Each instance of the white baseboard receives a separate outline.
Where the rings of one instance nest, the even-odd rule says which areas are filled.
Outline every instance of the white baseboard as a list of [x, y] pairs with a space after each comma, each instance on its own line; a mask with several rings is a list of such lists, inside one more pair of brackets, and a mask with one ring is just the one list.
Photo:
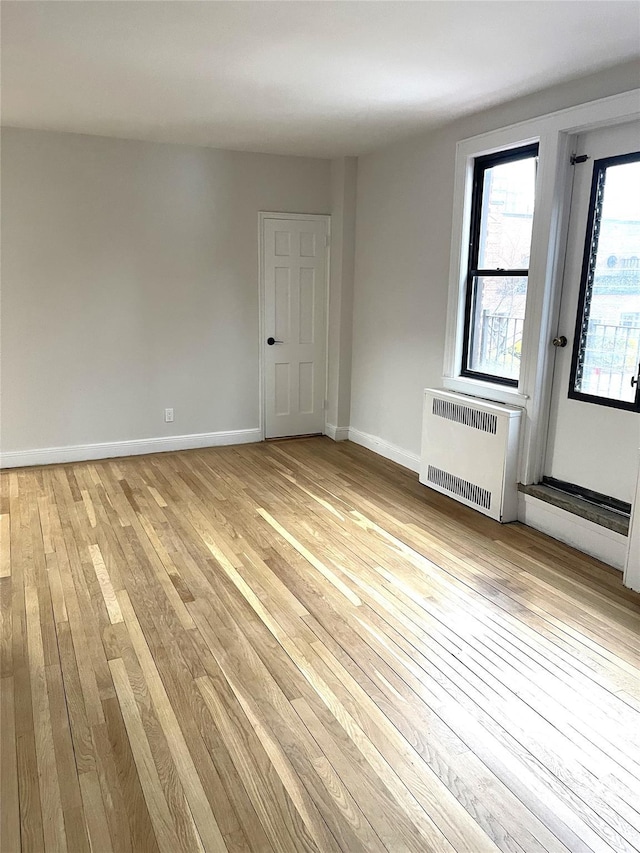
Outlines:
[[384, 457], [389, 459], [406, 468], [417, 473], [420, 469], [420, 459], [418, 455], [409, 452], [382, 439], [351, 427], [348, 432], [348, 437], [351, 441], [367, 448]]
[[262, 440], [261, 429], [251, 429], [161, 437], [124, 441], [4, 452], [0, 454], [0, 467], [9, 468], [91, 460], [180, 450], [258, 442]]
[[336, 441], [341, 441], [348, 440], [349, 436], [349, 427], [338, 427], [332, 424], [326, 423], [325, 426], [325, 434], [333, 440]]
[[610, 565], [617, 569], [624, 569], [627, 552], [627, 537], [553, 505], [540, 500], [530, 495], [519, 493], [518, 517], [520, 521]]

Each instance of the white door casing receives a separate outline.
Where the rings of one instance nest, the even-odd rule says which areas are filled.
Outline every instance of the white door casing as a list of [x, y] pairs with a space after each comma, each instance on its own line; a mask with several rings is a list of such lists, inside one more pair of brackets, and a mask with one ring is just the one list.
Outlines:
[[637, 151], [640, 146], [640, 124], [636, 122], [587, 132], [578, 136], [574, 148], [580, 154], [588, 154], [589, 161], [575, 166], [575, 173], [558, 330], [558, 335], [564, 335], [568, 340], [567, 346], [556, 351], [552, 388], [545, 474], [629, 502], [633, 501], [636, 482], [635, 464], [639, 433], [639, 417], [637, 413], [568, 398], [571, 363], [594, 161], [601, 158]]
[[326, 367], [327, 350], [328, 250], [329, 218], [325, 216], [305, 216], [297, 214], [260, 214], [261, 256], [261, 357], [263, 381], [263, 424], [265, 437], [270, 438], [323, 433], [325, 425]]

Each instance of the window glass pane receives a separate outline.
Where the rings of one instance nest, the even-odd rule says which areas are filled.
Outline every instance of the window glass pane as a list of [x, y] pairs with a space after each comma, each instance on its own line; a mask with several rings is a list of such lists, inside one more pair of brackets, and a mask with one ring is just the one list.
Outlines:
[[473, 311], [471, 321], [471, 334], [467, 366], [470, 370], [516, 381], [519, 377], [527, 285], [527, 276], [479, 276], [474, 279], [474, 290]]
[[536, 157], [530, 156], [524, 159], [495, 165], [485, 170], [482, 201], [478, 264], [478, 270], [499, 269], [528, 269], [529, 265], [531, 238], [535, 196]]
[[590, 236], [590, 263], [585, 290], [582, 329], [579, 344], [575, 384], [575, 391], [612, 400], [634, 402], [635, 390], [630, 381], [637, 372], [640, 358], [640, 154], [639, 161], [611, 165], [601, 172], [595, 199], [594, 226]]

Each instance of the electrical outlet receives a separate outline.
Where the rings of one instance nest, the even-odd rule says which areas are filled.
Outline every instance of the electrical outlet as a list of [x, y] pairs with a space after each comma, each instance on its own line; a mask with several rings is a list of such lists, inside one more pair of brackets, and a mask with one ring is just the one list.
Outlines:
[[174, 420], [174, 409], [172, 408], [166, 408], [165, 411], [164, 418], [166, 423], [172, 423]]

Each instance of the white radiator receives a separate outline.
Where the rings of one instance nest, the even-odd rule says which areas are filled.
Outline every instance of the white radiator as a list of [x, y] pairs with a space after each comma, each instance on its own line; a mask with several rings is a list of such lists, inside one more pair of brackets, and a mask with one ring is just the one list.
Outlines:
[[424, 407], [420, 482], [461, 502], [503, 523], [517, 519], [517, 463], [522, 409], [486, 401], [445, 390], [426, 389], [424, 393]]

